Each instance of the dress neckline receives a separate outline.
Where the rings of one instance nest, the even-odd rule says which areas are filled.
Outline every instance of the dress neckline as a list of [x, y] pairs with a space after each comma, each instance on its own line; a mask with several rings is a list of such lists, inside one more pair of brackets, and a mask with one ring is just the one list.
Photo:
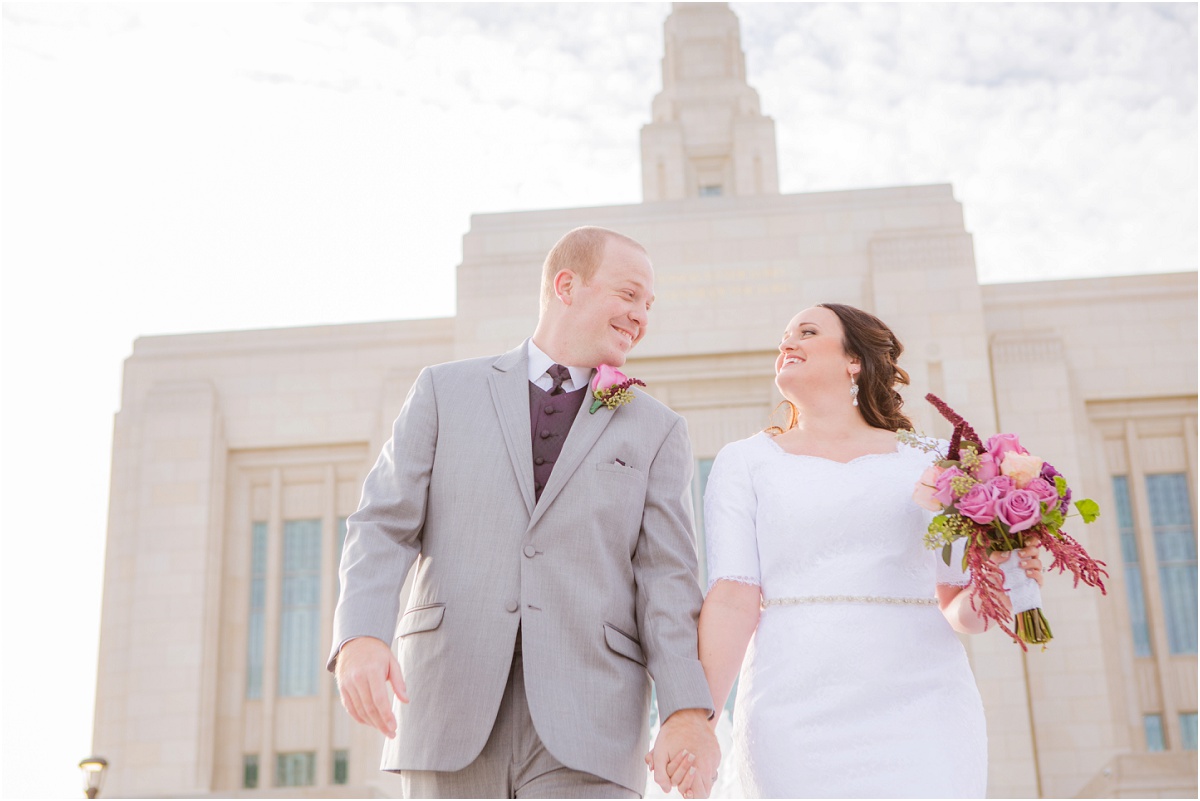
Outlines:
[[771, 447], [784, 456], [802, 459], [810, 459], [837, 465], [846, 466], [862, 461], [874, 458], [900, 455], [903, 443], [897, 441], [894, 449], [888, 452], [864, 454], [844, 462], [819, 456], [792, 453], [787, 451], [774, 441], [774, 437], [765, 432], [761, 432]]

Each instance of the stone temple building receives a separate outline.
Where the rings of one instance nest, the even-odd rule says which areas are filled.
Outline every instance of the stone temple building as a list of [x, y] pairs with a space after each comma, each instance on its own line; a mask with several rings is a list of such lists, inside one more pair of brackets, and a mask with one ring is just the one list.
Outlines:
[[643, 242], [655, 263], [657, 297], [651, 334], [636, 350], [627, 370], [688, 421], [694, 450], [697, 527], [703, 565], [702, 493], [710, 462], [724, 444], [764, 428], [778, 400], [772, 364], [781, 329], [796, 311], [817, 301], [843, 301], [870, 310], [891, 324], [906, 345], [908, 410], [926, 433], [949, 433], [921, 397], [933, 390], [985, 431], [1016, 431], [1033, 451], [1046, 455], [1105, 511], [1098, 523], [1073, 531], [1111, 571], [1107, 597], [1051, 574], [1043, 595], [1057, 637], [1047, 650], [1024, 653], [998, 632], [964, 639], [986, 707], [990, 756], [989, 793], [997, 798], [1197, 795], [1196, 459], [1197, 281], [1195, 272], [980, 286], [962, 207], [947, 184], [784, 195], [778, 189], [774, 124], [747, 83], [737, 18], [724, 4], [676, 5], [665, 23], [663, 87], [641, 132], [643, 203], [473, 216], [457, 274], [457, 315], [452, 318], [140, 338], [125, 365], [122, 401], [116, 422], [93, 751], [110, 760], [106, 794], [121, 796], [393, 796], [399, 784], [377, 770], [382, 738], [345, 715], [324, 664], [338, 584], [337, 565], [346, 520], [414, 377], [423, 365], [508, 350], [534, 331], [541, 261], [563, 232], [585, 223], [614, 228]]

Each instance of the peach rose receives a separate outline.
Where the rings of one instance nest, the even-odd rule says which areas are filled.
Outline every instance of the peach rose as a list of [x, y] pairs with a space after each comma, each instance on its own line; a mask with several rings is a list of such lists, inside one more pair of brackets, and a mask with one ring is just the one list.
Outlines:
[[941, 512], [943, 507], [934, 497], [937, 481], [944, 469], [936, 465], [931, 465], [923, 473], [919, 479], [912, 496], [914, 501], [923, 508], [935, 512]]
[[1010, 477], [1014, 482], [1018, 489], [1023, 489], [1035, 478], [1040, 476], [1043, 460], [1031, 454], [1009, 451], [1004, 457], [1000, 466], [1000, 471], [1002, 475]]

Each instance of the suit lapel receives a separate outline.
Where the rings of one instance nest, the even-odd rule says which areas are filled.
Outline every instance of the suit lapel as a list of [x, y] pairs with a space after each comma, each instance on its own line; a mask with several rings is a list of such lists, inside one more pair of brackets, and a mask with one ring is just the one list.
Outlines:
[[530, 522], [531, 527], [538, 521], [548, 506], [552, 503], [598, 440], [612, 418], [614, 411], [603, 407], [594, 414], [589, 413], [592, 401], [591, 395], [585, 396], [565, 442], [561, 453], [553, 468], [550, 478], [533, 512]]
[[505, 443], [528, 513], [534, 514], [533, 468], [531, 444], [527, 345], [523, 343], [519, 347], [501, 356], [494, 364], [489, 376], [489, 386]]

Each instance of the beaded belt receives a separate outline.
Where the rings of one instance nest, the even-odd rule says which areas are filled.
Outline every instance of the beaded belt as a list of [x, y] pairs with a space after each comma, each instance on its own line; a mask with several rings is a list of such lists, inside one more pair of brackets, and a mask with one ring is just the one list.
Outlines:
[[916, 598], [846, 595], [826, 595], [824, 596], [813, 596], [766, 599], [762, 600], [762, 606], [813, 604], [830, 603], [856, 603], [879, 604], [912, 605], [936, 605], [939, 601], [935, 598]]

